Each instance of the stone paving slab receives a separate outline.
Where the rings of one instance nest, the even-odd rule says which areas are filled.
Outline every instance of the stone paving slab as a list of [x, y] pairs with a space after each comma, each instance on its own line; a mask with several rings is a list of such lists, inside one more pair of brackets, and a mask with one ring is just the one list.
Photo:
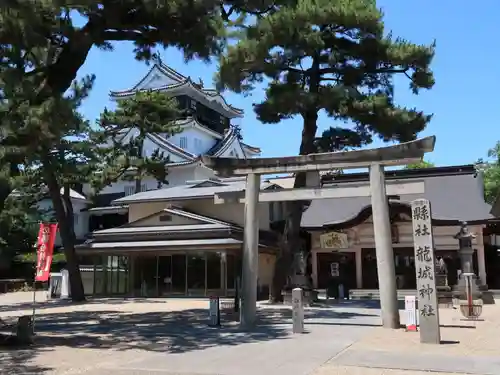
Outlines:
[[430, 373], [427, 371], [401, 370], [391, 369], [369, 368], [364, 367], [344, 366], [325, 365], [315, 372], [314, 371], [314, 375], [472, 375], [470, 374], [458, 373], [440, 372], [434, 372]]
[[425, 354], [415, 353], [403, 355], [399, 352], [392, 352], [376, 350], [348, 350], [332, 360], [337, 365], [400, 370], [407, 370], [435, 372], [454, 373], [486, 375], [496, 375], [500, 374], [500, 358], [472, 356], [462, 357]]
[[[99, 369], [102, 373], [131, 374], [146, 374], [153, 373], [165, 375], [179, 374], [188, 375], [196, 374], [205, 375], [281, 375], [304, 375], [309, 374], [322, 365], [333, 356], [339, 353], [366, 333], [366, 327], [351, 327], [327, 325], [317, 325], [309, 328], [309, 333], [301, 335], [288, 335], [279, 339], [231, 346], [227, 345], [216, 346], [199, 351], [191, 351], [180, 354], [170, 353], [147, 355], [143, 361], [137, 361], [104, 367]], [[284, 328], [291, 333], [292, 325], [288, 325]]]
[[[498, 351], [500, 344], [500, 307], [485, 305], [484, 322], [463, 323], [457, 310], [441, 309], [442, 338], [451, 345], [420, 345], [417, 333], [408, 333], [403, 330], [387, 330], [380, 327], [380, 312], [375, 306], [351, 301], [327, 307], [306, 309], [306, 328], [310, 332], [303, 335], [291, 335], [291, 312], [289, 308], [261, 304], [259, 328], [255, 332], [247, 333], [230, 324], [218, 329], [207, 327], [208, 300], [174, 299], [115, 299], [94, 300], [75, 305], [62, 301], [42, 303], [37, 311], [37, 326], [40, 331], [42, 344], [29, 351], [26, 355], [15, 358], [0, 351], [0, 374], [13, 375], [150, 375], [395, 375], [424, 375], [422, 362], [436, 364], [433, 375], [449, 375], [457, 372], [455, 367], [439, 367], [463, 358], [469, 358], [458, 368], [460, 374], [500, 375], [500, 358]], [[0, 318], [14, 319], [18, 316], [31, 312], [32, 293], [16, 293], [5, 296], [0, 295]], [[412, 360], [417, 352], [419, 360]], [[12, 364], [5, 371], [7, 362]]]

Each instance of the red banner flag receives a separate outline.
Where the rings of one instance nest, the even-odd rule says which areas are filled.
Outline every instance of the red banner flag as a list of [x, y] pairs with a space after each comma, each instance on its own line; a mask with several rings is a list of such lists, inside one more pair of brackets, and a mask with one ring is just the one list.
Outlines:
[[57, 231], [57, 224], [48, 224], [40, 223], [40, 228], [38, 236], [37, 247], [37, 265], [36, 270], [35, 281], [47, 281], [49, 278], [50, 271], [53, 255], [54, 244]]

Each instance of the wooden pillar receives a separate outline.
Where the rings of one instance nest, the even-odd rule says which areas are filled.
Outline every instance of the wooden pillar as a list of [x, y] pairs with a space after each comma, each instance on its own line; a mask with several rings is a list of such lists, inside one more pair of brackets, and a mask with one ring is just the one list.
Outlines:
[[129, 284], [129, 294], [133, 297], [135, 297], [135, 261], [136, 259], [134, 255], [132, 254], [130, 255], [129, 256], [130, 267]]
[[476, 234], [477, 244], [476, 248], [477, 248], [478, 270], [479, 276], [480, 282], [481, 280], [481, 285], [487, 285], [487, 277], [486, 264], [485, 257], [484, 242], [482, 231], [482, 226], [481, 228], [480, 226], [481, 230], [480, 232]]
[[317, 289], [318, 287], [318, 252], [314, 250], [313, 250], [311, 254], [311, 261], [312, 275], [313, 288]]
[[359, 290], [363, 288], [363, 278], [362, 257], [362, 249], [360, 248], [356, 248], [355, 253], [356, 273], [356, 286]]

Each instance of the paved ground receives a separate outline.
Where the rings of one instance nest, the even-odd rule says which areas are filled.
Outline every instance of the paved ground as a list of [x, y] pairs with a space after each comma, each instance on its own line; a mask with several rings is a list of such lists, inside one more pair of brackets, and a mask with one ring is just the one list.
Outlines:
[[[37, 337], [36, 346], [29, 350], [0, 350], [0, 374], [41, 374], [144, 375], [148, 374], [167, 375], [280, 375], [423, 375], [431, 371], [436, 375], [458, 373], [465, 374], [500, 375], [500, 357], [497, 350], [500, 339], [500, 305], [487, 306], [483, 315], [485, 320], [473, 324], [461, 321], [459, 312], [451, 309], [441, 310], [443, 346], [421, 345], [417, 334], [383, 329], [379, 326], [379, 311], [375, 306], [364, 303], [347, 303], [331, 307], [307, 309], [306, 326], [308, 333], [301, 335], [291, 335], [291, 313], [289, 309], [262, 305], [259, 311], [259, 328], [251, 332], [242, 332], [235, 324], [228, 323], [222, 328], [207, 328], [207, 300], [167, 299], [132, 300], [111, 299], [90, 301], [86, 304], [44, 303], [39, 306], [36, 323]], [[18, 316], [31, 313], [31, 293], [17, 293], [0, 296], [0, 318], [13, 320]]]

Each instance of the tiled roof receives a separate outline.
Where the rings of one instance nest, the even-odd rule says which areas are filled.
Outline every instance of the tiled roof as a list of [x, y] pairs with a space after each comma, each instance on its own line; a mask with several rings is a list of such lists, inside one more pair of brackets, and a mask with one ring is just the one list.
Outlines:
[[161, 148], [166, 150], [176, 155], [188, 159], [185, 161], [191, 161], [196, 160], [197, 156], [189, 152], [174, 144], [167, 139], [158, 134], [147, 134], [147, 138]]
[[[216, 183], [210, 186], [196, 187], [201, 181], [195, 182], [194, 181], [189, 184], [181, 185], [143, 192], [136, 194], [127, 196], [114, 201], [113, 204], [121, 205], [122, 204], [137, 203], [151, 201], [171, 201], [187, 199], [198, 199], [212, 197], [217, 193], [230, 192], [240, 192], [245, 190], [246, 183], [244, 179], [228, 179], [224, 180], [221, 180], [224, 184]], [[261, 181], [261, 189], [265, 189], [274, 184], [272, 184], [266, 181]]]
[[[398, 204], [409, 206], [412, 200], [423, 198], [428, 199], [431, 203], [433, 219], [444, 221], [464, 221], [473, 222], [494, 218], [490, 213], [491, 206], [485, 202], [482, 193], [482, 183], [473, 170], [469, 168], [469, 172], [442, 175], [436, 174], [423, 175], [424, 170], [420, 175], [416, 172], [403, 172], [408, 176], [396, 176], [398, 180], [406, 180], [417, 179], [425, 183], [425, 193], [421, 195], [401, 195]], [[352, 198], [340, 198], [313, 200], [303, 215], [301, 225], [302, 227], [311, 228], [339, 224], [353, 219], [364, 210], [371, 207], [370, 197], [354, 197]], [[333, 181], [335, 185], [341, 187], [353, 182], [368, 181], [368, 173], [363, 174], [354, 174], [355, 178], [350, 178], [348, 174], [342, 175]], [[325, 187], [330, 185], [324, 183]]]

